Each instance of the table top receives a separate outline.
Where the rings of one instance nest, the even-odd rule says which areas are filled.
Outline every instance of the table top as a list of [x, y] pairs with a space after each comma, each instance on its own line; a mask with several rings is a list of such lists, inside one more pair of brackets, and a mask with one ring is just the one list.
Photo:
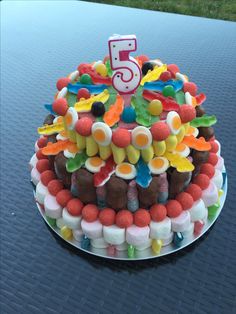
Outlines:
[[[2, 290], [0, 302], [2, 313], [155, 313], [233, 313], [236, 308], [235, 302], [236, 264], [235, 240], [236, 236], [236, 221], [235, 198], [236, 191], [235, 168], [235, 141], [232, 135], [235, 131], [236, 67], [236, 23], [185, 16], [73, 1], [3, 1], [1, 5], [2, 38], [1, 53], [2, 57], [1, 82], [1, 236], [1, 286]], [[34, 202], [27, 163], [31, 157], [37, 134], [36, 129], [42, 122], [46, 113], [43, 104], [52, 102], [56, 80], [74, 70], [80, 62], [98, 60], [108, 53], [107, 40], [112, 33], [129, 34], [136, 33], [138, 41], [138, 53], [144, 53], [153, 58], [158, 57], [164, 62], [178, 64], [182, 73], [188, 74], [191, 80], [197, 83], [200, 91], [206, 93], [207, 97], [206, 107], [209, 114], [216, 114], [219, 120], [216, 129], [216, 135], [221, 142], [229, 179], [229, 190], [225, 205], [219, 219], [207, 234], [194, 244], [176, 254], [148, 261], [126, 262], [106, 260], [85, 254], [67, 245], [49, 230], [41, 218]]]

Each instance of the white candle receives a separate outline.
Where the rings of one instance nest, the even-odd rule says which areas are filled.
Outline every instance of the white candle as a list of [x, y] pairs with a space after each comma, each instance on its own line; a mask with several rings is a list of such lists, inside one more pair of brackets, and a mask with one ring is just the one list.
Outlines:
[[113, 87], [121, 94], [131, 94], [135, 92], [140, 83], [141, 79], [141, 71], [139, 66], [137, 62], [133, 57], [129, 56], [129, 53], [137, 50], [137, 41], [135, 35], [115, 35], [110, 37], [108, 41], [110, 58], [111, 69], [113, 70], [112, 83]]

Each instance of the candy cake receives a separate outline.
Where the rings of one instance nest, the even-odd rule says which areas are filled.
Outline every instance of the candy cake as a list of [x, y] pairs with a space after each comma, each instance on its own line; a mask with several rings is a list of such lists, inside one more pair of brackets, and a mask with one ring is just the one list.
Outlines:
[[79, 64], [77, 70], [65, 77], [59, 78], [56, 84], [57, 90], [52, 103], [44, 106], [49, 111], [42, 125], [38, 128], [39, 138], [35, 144], [35, 152], [30, 161], [31, 179], [35, 187], [35, 198], [50, 225], [59, 229], [63, 239], [81, 242], [81, 248], [90, 248], [107, 249], [108, 254], [115, 255], [117, 251], [126, 251], [129, 257], [134, 257], [136, 251], [144, 250], [151, 247], [153, 254], [159, 254], [163, 246], [172, 243], [179, 247], [184, 238], [200, 234], [207, 220], [214, 218], [219, 207], [219, 199], [222, 192], [224, 160], [220, 155], [220, 143], [215, 139], [213, 126], [216, 122], [216, 116], [206, 114], [202, 105], [207, 97], [198, 91], [197, 85], [190, 80], [179, 68], [176, 64], [166, 64], [157, 59], [151, 59], [144, 54], [133, 58], [128, 54], [136, 49], [136, 36], [128, 36], [114, 36], [109, 39], [109, 55], [102, 60]]

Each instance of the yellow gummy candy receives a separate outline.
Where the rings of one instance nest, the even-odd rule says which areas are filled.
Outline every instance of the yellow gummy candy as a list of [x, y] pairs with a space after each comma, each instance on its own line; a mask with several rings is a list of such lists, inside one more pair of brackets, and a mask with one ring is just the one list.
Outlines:
[[38, 133], [41, 135], [49, 135], [53, 134], [58, 133], [64, 130], [64, 125], [61, 121], [60, 123], [55, 123], [51, 125], [43, 125], [43, 126], [38, 128]]
[[126, 150], [126, 153], [128, 157], [129, 162], [132, 164], [136, 164], [138, 161], [140, 157], [140, 151], [133, 146], [132, 145], [128, 145], [130, 146], [127, 146], [125, 150]]
[[165, 140], [166, 146], [166, 151], [170, 151], [168, 152], [174, 151], [178, 143], [177, 138], [175, 135], [169, 135], [167, 139]]
[[71, 240], [73, 236], [72, 230], [66, 226], [64, 226], [60, 229], [61, 235], [65, 240]]
[[81, 134], [76, 133], [76, 139], [77, 147], [81, 150], [86, 148], [86, 139], [85, 137], [80, 135]]
[[113, 158], [116, 164], [119, 164], [123, 162], [126, 156], [126, 153], [124, 148], [120, 148], [115, 145], [112, 142], [111, 145], [111, 149], [113, 154]]
[[177, 140], [178, 143], [182, 142], [183, 139], [185, 135], [185, 127], [183, 124], [180, 128], [179, 132], [176, 136]]
[[190, 125], [189, 121], [188, 123], [183, 124], [183, 125], [185, 128], [185, 132], [187, 135]]
[[167, 65], [165, 64], [159, 67], [157, 66], [151, 71], [150, 71], [142, 78], [141, 83], [141, 84], [143, 87], [144, 83], [158, 80], [161, 74], [167, 70]]
[[91, 134], [90, 136], [86, 137], [86, 154], [90, 157], [95, 156], [98, 152], [98, 146], [96, 142], [94, 140]]
[[83, 99], [76, 103], [75, 103], [74, 107], [77, 112], [89, 112], [91, 109], [92, 105], [95, 101], [99, 101], [104, 103], [108, 100], [109, 96], [109, 93], [107, 89], [106, 88], [103, 92], [95, 96], [93, 96], [87, 99]]
[[152, 145], [153, 143], [154, 152], [155, 156], [161, 156], [165, 153], [166, 149], [166, 145], [165, 141], [153, 141]]
[[165, 156], [169, 161], [171, 165], [171, 166], [176, 168], [178, 172], [190, 172], [194, 170], [194, 165], [185, 157], [180, 156], [179, 154], [175, 153], [166, 152], [165, 155]]
[[106, 146], [97, 145], [99, 146], [99, 153], [100, 157], [102, 160], [106, 160], [111, 156], [112, 152], [110, 145]]
[[144, 149], [141, 151], [141, 155], [144, 161], [147, 162], [148, 162], [153, 158], [154, 154], [154, 150], [152, 145], [151, 144], [148, 148]]
[[158, 239], [153, 239], [152, 242], [152, 249], [155, 254], [159, 254], [163, 245], [163, 244], [162, 240]]

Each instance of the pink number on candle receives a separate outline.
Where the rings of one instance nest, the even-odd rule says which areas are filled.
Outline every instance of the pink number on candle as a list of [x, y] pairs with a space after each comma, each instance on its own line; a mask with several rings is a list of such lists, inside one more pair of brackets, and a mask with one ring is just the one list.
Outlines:
[[130, 94], [134, 92], [137, 88], [141, 80], [141, 71], [139, 66], [137, 62], [133, 57], [129, 56], [129, 52], [137, 50], [137, 43], [135, 35], [126, 35], [122, 36], [120, 35], [110, 36], [108, 43], [109, 47], [110, 60], [111, 68], [114, 72], [112, 78], [112, 83], [114, 88], [121, 94]]

